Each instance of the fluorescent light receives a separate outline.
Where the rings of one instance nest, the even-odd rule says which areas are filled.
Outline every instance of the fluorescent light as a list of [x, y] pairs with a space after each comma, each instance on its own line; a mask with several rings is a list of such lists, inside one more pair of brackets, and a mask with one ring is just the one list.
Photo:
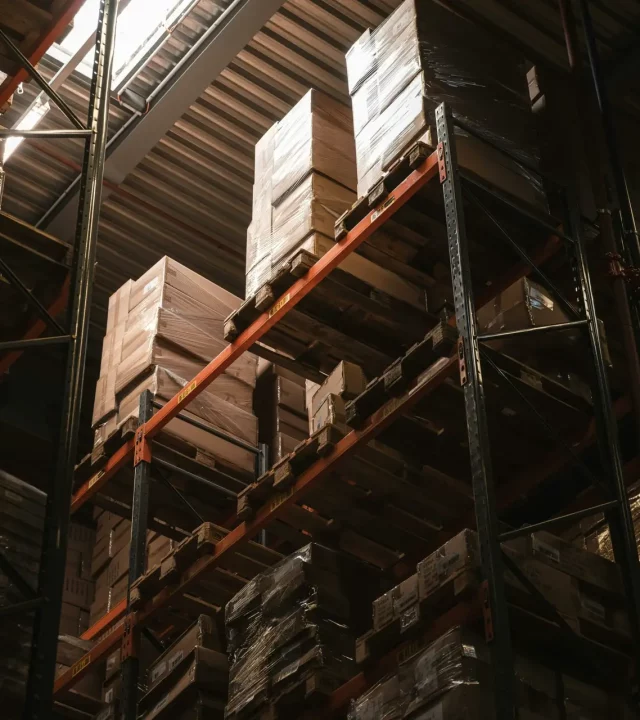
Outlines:
[[[25, 116], [17, 125], [15, 129], [26, 130], [31, 130], [35, 128], [50, 110], [50, 105], [48, 101], [43, 102], [40, 100]], [[23, 142], [24, 138], [18, 137], [10, 137], [5, 140], [5, 146], [3, 158], [3, 163], [7, 161], [19, 146]]]

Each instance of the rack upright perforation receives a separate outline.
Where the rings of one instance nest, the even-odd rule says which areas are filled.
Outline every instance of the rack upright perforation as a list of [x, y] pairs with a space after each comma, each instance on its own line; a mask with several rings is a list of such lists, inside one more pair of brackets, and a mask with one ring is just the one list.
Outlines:
[[[56, 681], [55, 694], [63, 693], [122, 641], [126, 657], [133, 657], [140, 630], [196, 586], [200, 579], [238, 552], [253, 537], [292, 510], [301, 508], [296, 503], [331, 476], [370, 442], [430, 394], [460, 378], [465, 404], [466, 429], [469, 439], [476, 523], [481, 542], [486, 594], [485, 620], [491, 631], [494, 665], [500, 689], [497, 718], [511, 720], [515, 715], [511, 683], [511, 650], [509, 619], [502, 580], [503, 566], [498, 511], [502, 511], [514, 491], [511, 486], [497, 487], [492, 477], [489, 441], [487, 434], [483, 371], [496, 370], [502, 377], [513, 378], [495, 364], [495, 356], [484, 352], [475, 324], [475, 307], [471, 283], [463, 204], [465, 189], [477, 202], [480, 192], [535, 225], [545, 239], [535, 248], [515, 251], [521, 261], [486, 291], [485, 302], [520, 277], [524, 277], [565, 246], [574, 259], [579, 318], [570, 322], [570, 328], [588, 333], [597, 385], [594, 392], [596, 435], [606, 464], [603, 501], [585, 512], [601, 512], [604, 506], [615, 535], [617, 558], [623, 568], [636, 649], [638, 637], [638, 568], [618, 448], [614, 418], [582, 241], [574, 225], [556, 225], [551, 218], [541, 218], [471, 177], [461, 177], [452, 143], [453, 122], [442, 105], [438, 111], [438, 148], [433, 152], [417, 146], [408, 159], [405, 175], [394, 188], [377, 188], [375, 205], [363, 209], [362, 201], [338, 226], [338, 242], [325, 256], [309, 265], [308, 258], [298, 267], [294, 261], [288, 284], [264, 313], [244, 306], [229, 321], [238, 337], [177, 395], [137, 429], [136, 437], [125, 444], [75, 493], [71, 507], [74, 512], [107, 487], [110, 479], [133, 459], [138, 477], [153, 458], [153, 438], [232, 362], [252, 347], [303, 301], [351, 253], [394, 217], [419, 191], [439, 181], [443, 189], [458, 331], [461, 337], [456, 354], [436, 360], [420, 378], [412, 380], [405, 391], [389, 398], [358, 427], [343, 437], [323, 437], [317, 459], [289, 476], [286, 483], [266, 494], [243, 520], [229, 518], [230, 532], [180, 573], [172, 582], [127, 613], [116, 612], [89, 633], [97, 640], [94, 649]], [[538, 473], [526, 470], [513, 480], [518, 488], [532, 488], [564, 463], [544, 461]], [[331, 700], [330, 708], [337, 709], [368, 686], [370, 675], [362, 675], [339, 690]], [[482, 606], [472, 603], [455, 609], [437, 623], [440, 629], [476, 616]], [[472, 523], [468, 511], [460, 513], [457, 524], [436, 528], [434, 539], [442, 543], [461, 527]], [[553, 325], [538, 332], [558, 332], [563, 328]], [[129, 718], [134, 718], [134, 703], [129, 704]], [[129, 583], [137, 581], [134, 567]]]

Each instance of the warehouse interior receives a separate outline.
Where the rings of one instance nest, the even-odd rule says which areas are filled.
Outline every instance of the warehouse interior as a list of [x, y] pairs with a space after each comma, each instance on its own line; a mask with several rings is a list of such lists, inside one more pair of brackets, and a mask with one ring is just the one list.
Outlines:
[[0, 699], [6, 720], [544, 720], [608, 720], [640, 717], [640, 238], [640, 3], [627, 0], [0, 0]]

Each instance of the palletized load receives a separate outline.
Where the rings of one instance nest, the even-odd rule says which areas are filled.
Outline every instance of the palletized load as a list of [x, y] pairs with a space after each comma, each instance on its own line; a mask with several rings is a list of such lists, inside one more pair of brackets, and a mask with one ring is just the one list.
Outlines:
[[[397, 671], [387, 676], [370, 690], [352, 703], [348, 720], [441, 720], [489, 720], [495, 717], [493, 687], [489, 648], [485, 640], [476, 633], [466, 628], [456, 627], [423, 649], [416, 648], [399, 666]], [[595, 720], [627, 717], [622, 698], [523, 655], [516, 654], [514, 664], [515, 696], [520, 720], [559, 720], [563, 718], [589, 718]]]
[[358, 173], [358, 196], [366, 195], [392, 165], [413, 143], [420, 140], [434, 147], [437, 143], [435, 108], [445, 101], [455, 116], [474, 133], [512, 155], [525, 165], [518, 164], [469, 133], [459, 132], [457, 136], [458, 159], [461, 165], [498, 187], [541, 209], [546, 209], [545, 196], [537, 176], [523, 166], [538, 167], [539, 155], [535, 119], [532, 114], [526, 74], [530, 66], [522, 55], [493, 34], [474, 24], [432, 0], [406, 0], [375, 30], [366, 32], [347, 53], [348, 83], [352, 97]]
[[[228, 344], [223, 340], [224, 320], [241, 303], [238, 298], [166, 256], [136, 281], [128, 281], [110, 299], [106, 334], [104, 339], [100, 378], [96, 390], [93, 425], [96, 430], [94, 450], [98, 451], [129, 419], [138, 417], [140, 393], [149, 389], [159, 401], [167, 401], [189, 385], [190, 381]], [[253, 412], [253, 391], [255, 386], [257, 360], [251, 354], [244, 354], [190, 404], [186, 414], [251, 445], [257, 445], [257, 422]], [[167, 435], [204, 454], [243, 471], [254, 471], [255, 455], [180, 419], [174, 419], [165, 430]]]
[[[246, 279], [246, 297], [252, 297], [266, 283], [297, 253], [303, 249], [317, 257], [323, 256], [334, 244], [336, 220], [356, 201], [356, 163], [351, 109], [321, 92], [311, 89], [282, 121], [273, 126], [256, 144], [252, 221], [247, 234]], [[424, 290], [385, 268], [355, 254], [346, 259], [340, 268], [396, 298], [425, 309]]]
[[314, 543], [301, 549], [252, 581], [227, 605], [225, 620], [230, 661], [229, 703], [226, 717], [234, 718], [259, 717], [261, 712], [268, 709], [277, 718], [282, 713], [299, 712], [326, 696], [356, 673], [354, 658], [354, 629], [365, 616], [364, 607], [378, 578], [361, 564], [344, 557], [338, 552]]

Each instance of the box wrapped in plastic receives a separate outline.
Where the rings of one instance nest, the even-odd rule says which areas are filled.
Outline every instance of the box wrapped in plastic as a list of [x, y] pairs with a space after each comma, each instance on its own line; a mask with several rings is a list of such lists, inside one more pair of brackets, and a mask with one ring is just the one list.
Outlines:
[[225, 621], [231, 662], [228, 717], [236, 717], [267, 702], [288, 703], [295, 688], [303, 684], [307, 693], [329, 693], [355, 673], [354, 653], [355, 641], [350, 625], [355, 617], [362, 619], [362, 610], [358, 604], [351, 601], [355, 582], [359, 584], [363, 597], [367, 595], [367, 583], [339, 553], [316, 544], [311, 544], [290, 556], [246, 585], [226, 606]]
[[[182, 378], [191, 379], [226, 347], [226, 342], [206, 334], [197, 326], [173, 312], [158, 308], [130, 328], [125, 337], [122, 360], [118, 366], [114, 389], [119, 397], [156, 366], [162, 367]], [[251, 412], [257, 365], [256, 357], [247, 353], [247, 357], [242, 357], [208, 387], [210, 391]]]
[[[222, 392], [218, 395], [209, 389], [202, 391], [189, 405], [184, 414], [198, 419], [211, 426], [255, 446], [258, 439], [257, 419], [250, 410], [244, 409], [233, 402], [223, 399], [226, 378], [222, 376], [215, 382], [221, 381]], [[245, 470], [253, 470], [255, 466], [255, 455], [200, 428], [196, 427], [176, 418], [165, 427], [166, 433], [224, 461]], [[163, 367], [156, 367], [152, 373], [120, 400], [117, 426], [121, 427], [128, 419], [138, 417], [140, 393], [148, 389], [161, 401], [168, 401], [190, 382], [192, 376], [183, 377]]]
[[349, 189], [355, 190], [356, 184], [352, 113], [349, 107], [318, 90], [310, 90], [277, 125], [274, 149], [273, 202], [275, 206], [312, 171], [322, 174]]
[[[353, 103], [358, 165], [358, 195], [366, 194], [394, 160], [418, 138], [434, 140], [428, 133], [435, 125], [435, 108], [446, 101], [457, 119], [479, 136], [514, 156], [519, 161], [535, 167], [540, 162], [535, 120], [531, 111], [526, 74], [529, 64], [518, 52], [494, 36], [433, 1], [406, 0], [376, 31], [367, 31], [347, 54], [347, 66]], [[521, 165], [500, 160], [500, 153], [484, 154], [477, 143], [470, 143], [470, 148], [458, 149], [460, 164], [466, 167], [470, 155], [476, 166], [468, 168], [481, 175], [488, 160], [502, 164], [499, 171], [491, 168], [494, 178], [504, 181], [509, 191], [509, 176], [522, 179], [511, 191], [545, 207], [544, 195], [538, 179]], [[527, 192], [524, 180], [532, 186]]]

